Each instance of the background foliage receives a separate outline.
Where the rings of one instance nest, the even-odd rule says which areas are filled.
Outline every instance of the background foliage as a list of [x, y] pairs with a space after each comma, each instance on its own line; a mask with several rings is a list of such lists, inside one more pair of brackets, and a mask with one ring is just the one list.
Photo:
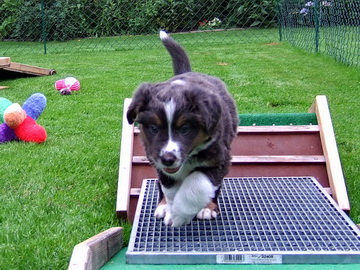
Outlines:
[[[20, 41], [41, 41], [46, 33], [46, 40], [62, 41], [77, 38], [110, 36], [127, 34], [147, 34], [156, 33], [160, 29], [165, 29], [171, 32], [177, 32], [197, 30], [202, 22], [218, 18], [221, 22], [221, 28], [225, 29], [237, 27], [277, 26], [275, 0], [262, 1], [210, 0], [199, 1], [191, 0], [151, 0], [143, 1], [137, 0], [133, 1], [123, 0], [77, 0], [73, 1], [65, 0], [50, 1], [28, 0], [1, 0], [0, 5], [0, 10], [5, 16], [0, 16], [0, 34], [3, 39], [14, 39]], [[31, 27], [36, 24], [40, 27]]]

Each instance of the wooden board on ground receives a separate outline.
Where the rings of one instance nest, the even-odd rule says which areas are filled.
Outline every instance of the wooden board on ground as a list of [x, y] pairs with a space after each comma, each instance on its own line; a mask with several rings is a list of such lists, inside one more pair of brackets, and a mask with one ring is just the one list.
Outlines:
[[81, 243], [80, 243], [74, 247], [73, 251], [69, 265], [68, 270], [91, 270], [98, 269], [111, 259], [116, 253], [120, 251], [123, 245], [123, 229], [120, 227], [113, 227], [97, 235], [96, 235]]
[[[237, 136], [233, 142], [231, 151], [232, 163], [227, 177], [278, 177], [314, 176], [324, 188], [329, 192], [344, 211], [349, 211], [350, 207], [336, 143], [327, 100], [325, 96], [317, 96], [309, 112], [316, 114], [318, 125], [257, 126], [239, 126]], [[128, 124], [126, 118], [126, 111], [132, 99], [125, 99], [124, 106], [119, 173], [116, 210], [119, 218], [133, 220], [143, 178], [157, 178], [155, 171], [147, 160], [139, 134], [139, 129]]]
[[0, 75], [3, 74], [2, 76], [6, 78], [7, 77], [15, 77], [20, 76], [18, 77], [27, 76], [40, 76], [53, 75], [57, 72], [53, 69], [48, 69], [35, 66], [18, 63], [12, 62], [10, 57], [0, 57]]
[[9, 66], [10, 64], [10, 57], [0, 57], [0, 68], [2, 67]]

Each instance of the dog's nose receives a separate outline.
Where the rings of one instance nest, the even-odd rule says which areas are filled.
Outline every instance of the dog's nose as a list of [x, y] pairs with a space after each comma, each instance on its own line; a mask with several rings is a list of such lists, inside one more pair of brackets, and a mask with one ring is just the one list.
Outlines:
[[161, 157], [161, 161], [163, 165], [167, 166], [171, 166], [175, 163], [176, 159], [176, 157], [173, 153], [169, 152], [165, 152]]

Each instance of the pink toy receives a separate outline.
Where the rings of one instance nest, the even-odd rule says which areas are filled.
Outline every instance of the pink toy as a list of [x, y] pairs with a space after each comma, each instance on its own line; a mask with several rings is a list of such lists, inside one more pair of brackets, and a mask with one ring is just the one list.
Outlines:
[[71, 94], [71, 91], [76, 91], [80, 90], [80, 83], [76, 78], [72, 77], [66, 77], [65, 79], [57, 80], [55, 83], [55, 89], [59, 91], [60, 91], [60, 93], [64, 95]]

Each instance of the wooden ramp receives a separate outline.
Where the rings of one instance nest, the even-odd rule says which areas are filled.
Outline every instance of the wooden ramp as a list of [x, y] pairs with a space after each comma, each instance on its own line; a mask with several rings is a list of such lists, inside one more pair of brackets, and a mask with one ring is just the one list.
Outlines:
[[14, 78], [19, 77], [36, 76], [40, 76], [53, 75], [57, 72], [53, 69], [48, 69], [19, 63], [11, 62], [11, 61], [10, 57], [0, 57], [0, 79]]
[[[280, 177], [313, 176], [327, 191], [344, 211], [349, 211], [350, 207], [344, 178], [340, 161], [328, 104], [326, 96], [317, 96], [308, 113], [314, 116], [315, 123], [308, 123], [292, 124], [296, 122], [297, 114], [294, 114], [293, 121], [285, 125], [255, 125], [239, 126], [237, 136], [232, 145], [232, 164], [227, 177]], [[147, 160], [140, 138], [138, 128], [128, 124], [126, 118], [126, 111], [132, 99], [126, 99], [124, 105], [120, 159], [116, 210], [119, 218], [133, 220], [142, 182], [146, 178], [156, 178], [156, 173]]]

